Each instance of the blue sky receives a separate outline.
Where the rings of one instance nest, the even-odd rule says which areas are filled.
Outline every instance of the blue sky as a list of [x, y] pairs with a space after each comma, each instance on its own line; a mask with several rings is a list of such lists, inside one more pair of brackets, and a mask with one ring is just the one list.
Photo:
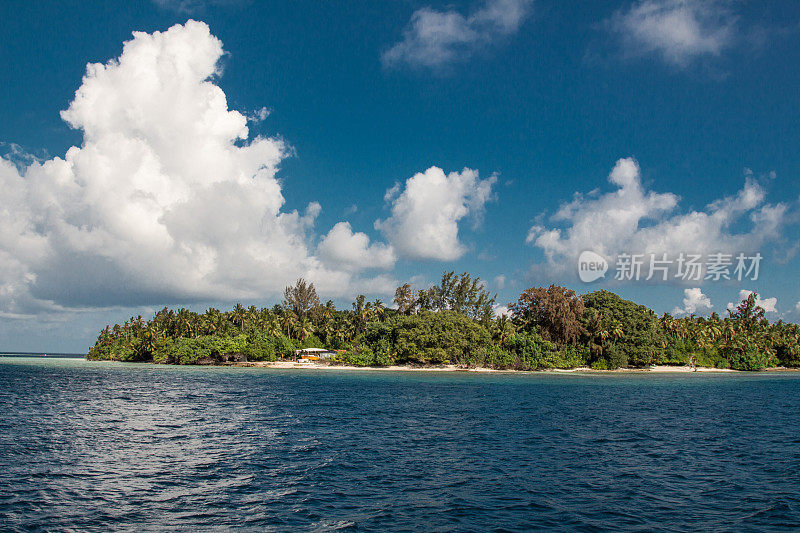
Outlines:
[[[800, 59], [800, 9], [792, 2], [769, 3], [668, 1], [568, 3], [516, 0], [449, 2], [160, 2], [1, 4], [0, 58], [7, 87], [0, 95], [0, 140], [3, 152], [0, 246], [0, 350], [84, 351], [102, 326], [163, 306], [229, 306], [233, 300], [271, 306], [288, 279], [303, 275], [315, 281], [323, 294], [345, 307], [359, 291], [389, 301], [395, 285], [410, 280], [422, 288], [450, 268], [480, 275], [505, 304], [525, 288], [559, 281], [581, 293], [604, 287], [663, 311], [721, 312], [745, 290], [759, 291], [776, 318], [795, 319], [800, 293], [795, 283], [800, 125], [797, 93]], [[587, 285], [577, 280], [576, 257], [584, 248], [601, 252], [612, 263], [618, 253], [762, 252], [759, 280], [655, 283], [606, 279]], [[83, 81], [88, 63], [105, 63], [124, 57]], [[137, 93], [140, 76], [157, 70], [157, 79]], [[225, 96], [226, 104], [209, 98], [208, 82]], [[209, 78], [181, 68], [218, 68]], [[227, 123], [199, 121], [201, 110]], [[247, 136], [236, 139], [246, 121]]]

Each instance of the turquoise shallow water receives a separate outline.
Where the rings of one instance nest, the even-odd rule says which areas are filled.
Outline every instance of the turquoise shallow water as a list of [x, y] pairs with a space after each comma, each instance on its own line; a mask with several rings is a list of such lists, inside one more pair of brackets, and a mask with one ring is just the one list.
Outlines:
[[94, 362], [71, 359], [2, 357], [0, 365], [0, 530], [216, 530], [234, 527], [255, 530], [529, 530], [789, 530], [800, 525], [800, 374], [585, 375], [364, 372], [172, 367]]

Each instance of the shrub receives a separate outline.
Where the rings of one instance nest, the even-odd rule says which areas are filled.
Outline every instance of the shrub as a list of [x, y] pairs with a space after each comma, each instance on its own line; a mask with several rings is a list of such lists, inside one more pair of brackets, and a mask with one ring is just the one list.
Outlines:
[[551, 368], [555, 366], [558, 355], [557, 346], [553, 343], [545, 340], [535, 331], [528, 332], [518, 332], [509, 339], [508, 344], [510, 350], [516, 357], [517, 367], [524, 370], [533, 370], [547, 368]]
[[196, 338], [180, 338], [176, 340], [175, 348], [172, 357], [175, 362], [182, 365], [191, 364], [196, 364], [199, 360], [207, 358], [219, 359], [220, 356], [232, 353], [245, 353], [247, 346], [247, 335], [241, 334], [234, 337], [212, 336], [203, 336]]
[[300, 342], [299, 348], [323, 348], [325, 347], [323, 343], [317, 336], [311, 335], [305, 339]]
[[264, 332], [257, 332], [250, 335], [247, 340], [247, 344], [243, 352], [249, 361], [274, 361], [277, 359], [276, 352], [276, 338]]
[[207, 343], [203, 343], [202, 338], [193, 339], [189, 338], [180, 338], [176, 340], [174, 355], [174, 361], [181, 365], [194, 364], [200, 359], [207, 357], [211, 357], [212, 353], [211, 349], [207, 345]]
[[423, 312], [416, 315], [396, 317], [392, 322], [394, 343], [394, 349], [397, 355], [397, 360], [402, 363], [435, 364], [461, 363], [470, 360], [475, 352], [490, 344], [491, 338], [485, 327], [462, 315], [451, 311]]
[[369, 346], [361, 345], [357, 349], [351, 350], [337, 356], [337, 360], [346, 364], [359, 367], [384, 366], [392, 365], [392, 361], [388, 354], [373, 351]]
[[162, 364], [170, 364], [176, 362], [175, 354], [177, 342], [177, 340], [170, 338], [166, 339], [159, 339], [155, 344], [155, 349], [153, 353], [153, 361]]
[[679, 342], [674, 342], [667, 345], [667, 346], [657, 359], [656, 362], [660, 364], [671, 365], [685, 365], [689, 363], [692, 355], [690, 350], [688, 350], [684, 344]]
[[735, 370], [752, 371], [756, 371], [763, 370], [772, 365], [772, 358], [757, 349], [752, 348], [748, 348], [744, 350], [734, 350], [726, 354], [731, 368]]
[[291, 340], [289, 338], [282, 334], [275, 338], [275, 352], [277, 357], [284, 357], [284, 358], [293, 356], [295, 348]]
[[577, 345], [568, 345], [559, 355], [554, 366], [556, 368], [568, 369], [585, 366], [590, 359], [590, 350], [588, 346], [579, 344]]
[[[726, 357], [721, 354], [715, 347], [706, 347], [694, 353], [695, 363], [697, 366], [714, 368], [730, 368], [730, 363]], [[691, 355], [687, 362], [691, 361]]]
[[492, 344], [482, 349], [476, 354], [475, 360], [480, 362], [480, 366], [485, 365], [493, 368], [502, 369], [510, 368], [516, 365], [517, 360], [514, 354], [494, 344]]
[[607, 369], [615, 369], [627, 367], [629, 363], [628, 356], [625, 350], [621, 349], [618, 345], [612, 345], [607, 348], [605, 355], [605, 358], [607, 362]]
[[796, 367], [800, 366], [800, 352], [798, 352], [796, 345], [792, 346], [787, 343], [783, 342], [776, 346], [776, 355], [777, 363], [785, 367]]
[[121, 339], [113, 339], [111, 341], [96, 345], [90, 349], [87, 355], [87, 359], [92, 360], [110, 360], [128, 362], [137, 360], [136, 351], [131, 342]]

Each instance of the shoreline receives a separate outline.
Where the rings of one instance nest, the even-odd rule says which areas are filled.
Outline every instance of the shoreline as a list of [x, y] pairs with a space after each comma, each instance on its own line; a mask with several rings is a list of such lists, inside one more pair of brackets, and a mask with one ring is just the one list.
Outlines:
[[[567, 374], [642, 374], [652, 373], [661, 374], [676, 374], [699, 373], [705, 374], [722, 373], [726, 374], [743, 372], [790, 373], [800, 372], [800, 368], [788, 367], [774, 367], [756, 371], [747, 371], [724, 368], [660, 365], [638, 368], [620, 368], [612, 370], [596, 369], [584, 366], [566, 369], [556, 368], [533, 370], [499, 369], [484, 367], [463, 367], [456, 365], [426, 366], [395, 365], [383, 367], [363, 367], [341, 364], [334, 364], [310, 362], [304, 363], [293, 361], [256, 361], [228, 362], [196, 365], [162, 364], [151, 361], [139, 361], [130, 363], [160, 366], [195, 367], [199, 368], [211, 367], [264, 368], [283, 370], [298, 370], [333, 371], [337, 370], [354, 371], [422, 372], [518, 373]], [[45, 359], [61, 359], [60, 354], [46, 357], [29, 352], [28, 354], [0, 354], [0, 358], [22, 358], [29, 357]], [[122, 361], [95, 359], [88, 359], [74, 356], [65, 358], [80, 361], [126, 363]]]
[[[461, 372], [484, 373], [550, 373], [554, 374], [571, 373], [591, 373], [595, 374], [612, 373], [726, 373], [745, 372], [740, 370], [703, 367], [656, 365], [644, 368], [623, 368], [612, 370], [600, 370], [587, 367], [579, 367], [568, 369], [520, 370], [508, 369], [496, 369], [483, 367], [467, 368], [451, 365], [424, 367], [418, 367], [403, 365], [396, 365], [384, 367], [360, 367], [348, 365], [321, 364], [315, 363], [302, 363], [291, 361], [276, 361], [274, 362], [240, 362], [224, 363], [216, 366], [222, 366], [248, 368], [267, 368], [289, 370], [297, 369], [326, 370], [383, 371], [406, 372]], [[798, 372], [800, 369], [779, 367], [766, 369], [761, 372]]]

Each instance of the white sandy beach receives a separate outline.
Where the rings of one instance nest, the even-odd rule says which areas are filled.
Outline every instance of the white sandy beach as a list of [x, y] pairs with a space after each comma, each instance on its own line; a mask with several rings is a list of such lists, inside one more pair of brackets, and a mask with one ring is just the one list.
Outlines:
[[[552, 373], [723, 373], [738, 372], [734, 370], [703, 367], [654, 365], [649, 367], [638, 369], [598, 370], [587, 367], [579, 367], [571, 369], [554, 369], [531, 371], [507, 370], [500, 370], [488, 368], [466, 368], [455, 365], [447, 365], [432, 367], [394, 366], [382, 367], [360, 367], [345, 365], [335, 365], [315, 362], [305, 363], [290, 361], [278, 361], [274, 362], [252, 362], [230, 363], [225, 366], [252, 367], [283, 369], [342, 370], [371, 371], [436, 372], [471, 372], [494, 373], [510, 373], [523, 372]], [[795, 371], [791, 369], [775, 368], [767, 371]]]

